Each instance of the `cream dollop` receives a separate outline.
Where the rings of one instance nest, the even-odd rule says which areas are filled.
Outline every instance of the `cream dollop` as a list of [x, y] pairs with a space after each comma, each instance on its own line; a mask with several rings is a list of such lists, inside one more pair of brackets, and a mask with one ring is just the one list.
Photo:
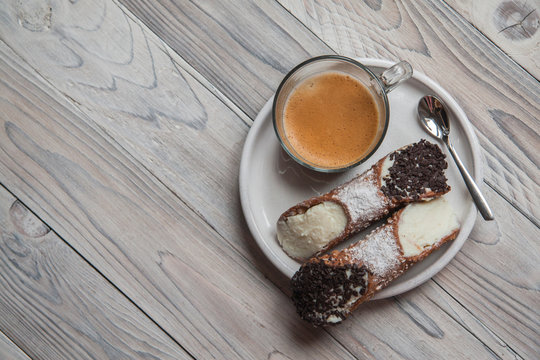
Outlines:
[[309, 208], [305, 213], [292, 216], [277, 222], [277, 234], [278, 240], [286, 253], [290, 256], [296, 258], [307, 258], [319, 251], [333, 239], [340, 235], [345, 230], [347, 223], [347, 217], [344, 210], [340, 204], [330, 201], [326, 201]]
[[384, 160], [382, 165], [381, 170], [380, 178], [381, 186], [385, 186], [386, 185], [386, 181], [385, 178], [390, 174], [389, 170], [391, 166], [392, 167], [394, 163], [394, 160], [390, 160], [390, 156], [386, 156]]
[[411, 204], [406, 207], [400, 216], [398, 231], [399, 240], [405, 257], [410, 257], [419, 255], [425, 250], [432, 246], [442, 239], [450, 235], [460, 227], [456, 214], [450, 204], [442, 197], [430, 201]]

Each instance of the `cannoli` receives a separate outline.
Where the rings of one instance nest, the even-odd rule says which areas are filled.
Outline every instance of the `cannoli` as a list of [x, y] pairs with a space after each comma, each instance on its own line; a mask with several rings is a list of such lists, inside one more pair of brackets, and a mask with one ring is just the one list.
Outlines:
[[400, 148], [381, 159], [367, 171], [325, 194], [303, 201], [284, 212], [277, 221], [277, 238], [284, 251], [292, 258], [302, 261], [312, 256], [321, 254], [350, 236], [366, 228], [386, 215], [392, 210], [411, 202], [426, 200], [440, 196], [450, 191], [450, 187], [446, 182], [444, 171], [447, 167], [445, 156], [438, 146], [425, 140]]
[[355, 309], [362, 303], [370, 299], [377, 291], [381, 290], [415, 263], [423, 259], [446, 242], [455, 238], [459, 231], [459, 223], [449, 203], [442, 197], [430, 201], [410, 204], [396, 213], [383, 225], [374, 230], [364, 239], [341, 251], [335, 250], [328, 254], [308, 260], [295, 274], [292, 279], [292, 299], [301, 318], [317, 326], [321, 326], [340, 323]]

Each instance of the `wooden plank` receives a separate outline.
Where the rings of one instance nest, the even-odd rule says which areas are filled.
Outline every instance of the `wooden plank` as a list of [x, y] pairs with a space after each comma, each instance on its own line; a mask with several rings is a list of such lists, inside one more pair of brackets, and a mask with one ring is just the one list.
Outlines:
[[[160, 166], [169, 168], [175, 177], [171, 178], [168, 185], [185, 198], [188, 203], [202, 213], [204, 217], [213, 221], [213, 225], [217, 223], [220, 232], [228, 239], [234, 237], [229, 235], [234, 235], [234, 231], [236, 231], [241, 234], [242, 230], [242, 227], [235, 227], [230, 224], [235, 222], [234, 218], [238, 219], [238, 212], [232, 212], [231, 219], [227, 219], [223, 220], [223, 212], [227, 215], [230, 213], [225, 210], [231, 205], [237, 206], [237, 202], [236, 204], [228, 198], [221, 203], [221, 194], [218, 198], [219, 205], [209, 205], [210, 206], [216, 206], [216, 216], [212, 216], [211, 212], [205, 211], [209, 207], [205, 205], [200, 205], [201, 200], [197, 199], [190, 199], [186, 197], [192, 193], [196, 193], [198, 189], [194, 189], [189, 191], [184, 191], [190, 182], [176, 174], [187, 167], [186, 166], [181, 158], [171, 160], [170, 158], [165, 161], [157, 158], [158, 165], [152, 165], [152, 161], [147, 161], [143, 158], [140, 160], [145, 163], [145, 165], [152, 169], [154, 173], [158, 173], [161, 178], [165, 178], [164, 173], [159, 171]], [[131, 150], [131, 152], [137, 155], [146, 150], [150, 141], [138, 141], [145, 132], [141, 130], [137, 137], [133, 137], [131, 141], [125, 141], [121, 145]], [[199, 148], [190, 148], [191, 145], [188, 140], [192, 133], [188, 133], [187, 136], [182, 137], [183, 131], [178, 131], [173, 134], [181, 139], [186, 139], [181, 143], [186, 143], [187, 148], [179, 149], [179, 153], [183, 154], [193, 152], [193, 150], [200, 152], [205, 147], [210, 148], [211, 140], [215, 139], [215, 134], [213, 138], [208, 138], [201, 143]], [[225, 165], [216, 168], [217, 163], [214, 159], [208, 166], [208, 173], [210, 173], [216, 178], [223, 173], [227, 175], [227, 171], [221, 169], [226, 167], [230, 169], [237, 165], [238, 158], [238, 149], [234, 158], [225, 161]], [[161, 69], [162, 72], [166, 72], [167, 61], [169, 61], [169, 68], [172, 72], [174, 71], [173, 64], [167, 57], [161, 58], [159, 48], [154, 48], [152, 43], [147, 47], [149, 48], [148, 52], [158, 65], [156, 67]], [[94, 111], [96, 108], [101, 110], [103, 113], [104, 111], [111, 108], [103, 105], [100, 106], [101, 102], [92, 99], [89, 95], [81, 91], [80, 93], [72, 92], [70, 96], [74, 94], [78, 96], [77, 99], [83, 99], [86, 106]], [[135, 86], [127, 91], [117, 90], [114, 95], [117, 96], [116, 101], [120, 102], [121, 99], [123, 106], [134, 106], [129, 104], [131, 94], [137, 90]], [[165, 131], [155, 132], [154, 138], [160, 140], [165, 144], [164, 148], [168, 148], [172, 146], [173, 142], [173, 138], [166, 133], [173, 127], [165, 127]], [[139, 62], [136, 56], [133, 61], [128, 65], [132, 68], [130, 74], [132, 82], [138, 78], [131, 76], [139, 71], [144, 70], [144, 61]], [[98, 117], [93, 117], [99, 121], [110, 133], [114, 134], [115, 139], [122, 142], [122, 134], [126, 131], [116, 130]], [[249, 256], [249, 249], [243, 249], [250, 240], [244, 235], [243, 237], [245, 241], [232, 242], [234, 245]], [[225, 147], [227, 143], [231, 142], [234, 143], [235, 141], [240, 142], [242, 138], [246, 134], [242, 134], [238, 139], [228, 137], [219, 141]], [[233, 171], [233, 176], [229, 179], [230, 174], [224, 177], [218, 178], [221, 180], [215, 184], [234, 183], [234, 178], [235, 174]], [[211, 100], [205, 97], [201, 90], [197, 91], [194, 91], [198, 98], [205, 99], [202, 101], [207, 107]], [[91, 56], [86, 56], [85, 61], [86, 65], [90, 63], [90, 67], [95, 66], [98, 61]], [[227, 114], [226, 109], [217, 108], [214, 113], [219, 113], [222, 118], [221, 121], [228, 121], [226, 116], [223, 114]], [[190, 89], [185, 89], [181, 87], [169, 89], [167, 87], [167, 83], [165, 83], [164, 88], [171, 91], [187, 93]], [[221, 186], [214, 188], [219, 192], [220, 190], [226, 193], [233, 193], [230, 188]], [[196, 84], [188, 77], [186, 77], [186, 81], [194, 88], [198, 89]], [[100, 73], [105, 74], [109, 70], [107, 66], [100, 66]], [[143, 38], [151, 36], [143, 32], [143, 36], [135, 34], [134, 38]], [[122, 118], [122, 111], [114, 113], [115, 118]], [[69, 13], [70, 19], [84, 20], [84, 18], [78, 19], [72, 15], [78, 14], [76, 13]], [[132, 143], [142, 144], [142, 146], [136, 147], [130, 147]], [[61, 23], [62, 19], [60, 16], [57, 16], [55, 21]], [[227, 152], [234, 153], [234, 149], [227, 148]], [[189, 112], [189, 109], [182, 110], [180, 107], [179, 112]], [[215, 201], [215, 193], [206, 195], [210, 198], [210, 196], [214, 196], [213, 200]], [[210, 159], [213, 159], [210, 152], [208, 156], [204, 156], [205, 160], [209, 155]], [[84, 38], [80, 38], [78, 42], [83, 43]], [[154, 96], [160, 96], [161, 93], [157, 92]], [[235, 131], [241, 132], [245, 127]], [[82, 75], [74, 76], [75, 80]], [[112, 22], [115, 18], [113, 17], [108, 21]], [[106, 13], [111, 15], [111, 9]], [[129, 23], [135, 28], [136, 24]], [[158, 86], [155, 90], [161, 91]], [[195, 173], [195, 168], [190, 172]], [[210, 204], [210, 200], [206, 200], [208, 204]], [[221, 129], [220, 129], [215, 132], [219, 133]], [[157, 82], [161, 85], [161, 80]], [[143, 128], [143, 130], [147, 130], [147, 128]], [[228, 126], [233, 126], [228, 123]], [[197, 162], [200, 163], [200, 158]], [[232, 228], [236, 230], [229, 230]], [[152, 157], [153, 160], [156, 156]], [[227, 136], [231, 136], [229, 133]], [[214, 183], [212, 186], [216, 186]], [[217, 218], [217, 221], [213, 220]], [[235, 240], [227, 240], [231, 241]]]
[[[495, 351], [484, 345], [494, 340], [480, 340], [468, 332], [451, 316], [444, 315], [436, 305], [423, 306], [427, 302], [413, 293], [408, 306], [425, 308], [425, 313], [400, 310], [404, 306], [391, 301], [370, 305], [370, 316], [359, 316], [353, 333], [363, 340], [362, 345], [354, 338], [311, 328], [298, 319], [288, 298], [274, 287], [258, 269], [257, 255], [240, 254], [136, 161], [90, 120], [64, 101], [55, 91], [43, 86], [19, 61], [13, 53], [4, 48], [0, 58], [1, 99], [0, 167], [1, 181], [32, 207], [82, 254], [192, 354], [196, 357], [257, 358], [339, 358], [362, 357], [368, 354], [376, 358], [398, 357], [402, 353], [420, 355], [419, 349], [411, 349], [410, 342], [426, 344], [421, 348], [429, 353], [463, 354], [465, 350], [473, 357], [489, 357]], [[446, 336], [434, 337], [420, 327], [410, 327], [416, 322], [422, 323], [427, 318], [432, 319]], [[395, 327], [407, 330], [408, 341], [394, 336]], [[239, 216], [231, 226], [242, 228], [242, 220]], [[336, 341], [332, 336], [344, 336]], [[234, 182], [223, 186], [235, 187]]]
[[540, 79], [540, 2], [536, 0], [475, 1], [471, 0], [445, 0], [450, 6], [493, 42], [537, 79]]
[[[300, 61], [308, 57], [335, 51], [346, 55], [409, 60], [415, 69], [423, 72], [440, 83], [460, 102], [476, 129], [488, 161], [486, 177], [490, 184], [540, 224], [540, 192], [537, 148], [540, 93], [537, 81], [485, 38], [482, 34], [440, 2], [406, 1], [402, 3], [353, 2], [281, 1], [282, 6], [270, 0], [253, 2], [245, 0], [230, 6], [225, 2], [207, 2], [195, 4], [177, 0], [119, 0], [132, 12], [225, 95], [233, 100], [244, 112], [253, 117], [275, 90], [284, 74]], [[296, 18], [301, 20], [318, 38], [301, 26]], [[284, 7], [291, 10], [294, 17], [284, 13]]]
[[537, 332], [540, 327], [540, 309], [538, 305], [538, 293], [540, 289], [540, 269], [538, 265], [540, 258], [540, 230], [520, 213], [507, 205], [505, 201], [490, 190], [488, 195], [498, 220], [494, 222], [477, 221], [468, 241], [447, 268], [434, 278], [439, 285], [509, 345], [512, 349], [525, 358], [535, 358], [540, 352], [540, 339]]
[[0, 181], [31, 207], [93, 265], [196, 358], [265, 358], [282, 354], [294, 358], [310, 357], [325, 358], [352, 358], [349, 352], [327, 333], [317, 331], [298, 321], [288, 298], [275, 288], [244, 256], [239, 254], [207, 224], [140, 164], [122, 149], [101, 129], [53, 91], [57, 100], [50, 96], [51, 88], [40, 83], [28, 69], [21, 68], [18, 58], [4, 46], [0, 46], [0, 102], [2, 109], [0, 116]]
[[175, 343], [143, 313], [77, 254], [22, 204], [0, 186], [0, 228], [2, 232], [0, 239], [0, 326], [30, 357], [38, 359], [85, 359], [89, 358], [162, 359], [192, 359], [181, 347]]
[[[12, 3], [5, 4], [6, 20], [0, 22], [3, 38], [41, 74], [102, 127], [108, 133], [187, 203], [198, 212], [215, 228], [227, 229], [226, 236], [242, 252], [248, 254], [254, 250], [245, 239], [250, 235], [245, 227], [231, 227], [241, 215], [237, 185], [240, 152], [248, 129], [247, 124], [188, 73], [180, 68], [181, 59], [141, 25], [131, 20], [113, 2], [79, 2], [72, 4], [57, 1], [51, 3], [54, 10], [54, 31], [31, 32], [17, 24], [17, 7]], [[108, 39], [109, 47], [99, 48], [96, 39]], [[81, 66], [69, 65], [69, 58], [77, 59]], [[88, 16], [96, 12], [104, 16]], [[63, 54], [53, 58], [47, 54]], [[220, 159], [216, 161], [215, 154], [220, 154]], [[82, 28], [93, 29], [86, 32]]]
[[[130, 60], [120, 67], [122, 55], [114, 45], [108, 52], [101, 52], [99, 56], [90, 50], [94, 41], [83, 36], [73, 37], [71, 41], [80, 47], [77, 53], [84, 61], [84, 66], [78, 69], [69, 69], [71, 78], [67, 77], [62, 66], [41, 56], [35, 56], [39, 50], [30, 36], [26, 37], [25, 47], [34, 49], [34, 56], [28, 60], [40, 67], [38, 72], [48, 74], [46, 78], [82, 106], [86, 113], [110, 133], [117, 141], [163, 181], [191, 207], [201, 214], [235, 249], [282, 287], [286, 287], [286, 280], [275, 276], [265, 260], [254, 246], [242, 222], [236, 192], [236, 178], [240, 146], [247, 130], [229, 110], [206, 93], [204, 89], [188, 75], [176, 67], [181, 62], [173, 53], [170, 59], [164, 46], [137, 23], [124, 18], [122, 13], [116, 13], [110, 4], [101, 20], [103, 24], [112, 23], [116, 25], [87, 26], [101, 38], [124, 38], [110, 29], [123, 33], [122, 24], [131, 29], [132, 48], [138, 49]], [[132, 115], [138, 113], [128, 108], [140, 109], [141, 98], [160, 97], [164, 100], [167, 93], [193, 94], [193, 98], [185, 98], [185, 105], [171, 97], [166, 105], [159, 105], [170, 109], [169, 114], [148, 122], [160, 126], [151, 126], [147, 124], [148, 117]], [[400, 339], [394, 340], [379, 323], [378, 313], [364, 324], [363, 334], [379, 333], [379, 337], [370, 336], [373, 353], [382, 356], [383, 350], [377, 351], [377, 339], [398, 350], [408, 345]], [[93, 77], [88, 73], [96, 69], [104, 77], [130, 79], [108, 92], [104, 90], [101, 97], [94, 86], [90, 92], [83, 84]], [[69, 21], [84, 24], [88, 19], [83, 15], [91, 11], [83, 7], [70, 11], [59, 12], [55, 16], [55, 24], [61, 30], [63, 22]], [[54, 52], [62, 52], [61, 42], [53, 37], [67, 32], [60, 31], [41, 34], [40, 43], [47, 42]], [[189, 124], [190, 114], [203, 114], [198, 104], [204, 104], [206, 118], [205, 127], [195, 132]], [[157, 69], [154, 88], [148, 89], [141, 85], [145, 83], [140, 77], [153, 68]], [[488, 335], [481, 335], [482, 342], [488, 343], [493, 352], [505, 354]], [[451, 322], [457, 319], [442, 318], [441, 326], [451, 328], [447, 331], [456, 335], [458, 328]], [[448, 353], [454, 351], [451, 345], [435, 342], [431, 351], [441, 348]], [[432, 306], [429, 316], [438, 322], [440, 310]], [[173, 74], [178, 82], [169, 82], [158, 74]], [[429, 340], [420, 328], [414, 335], [415, 338]], [[77, 84], [70, 88], [55, 80], [66, 76], [65, 83]], [[151, 113], [151, 98], [145, 105], [143, 113]], [[400, 322], [407, 326], [411, 320], [409, 316], [402, 316]], [[173, 119], [169, 118], [175, 113], [188, 115]], [[466, 309], [461, 309], [461, 317], [467, 318]], [[226, 156], [216, 160], [215, 152]], [[75, 241], [76, 246], [83, 248], [88, 245], [80, 245]], [[198, 143], [193, 143], [192, 138], [200, 139]], [[399, 308], [394, 308], [395, 313], [400, 314]], [[136, 95], [141, 90], [145, 96]], [[108, 97], [115, 99], [109, 103]], [[120, 111], [116, 106], [124, 106]], [[428, 301], [420, 299], [419, 303]]]
[[[245, 135], [245, 127], [235, 123], [237, 119], [220, 104], [202, 109], [200, 102], [216, 104], [198, 83], [180, 69], [181, 59], [168, 51], [165, 46], [142, 26], [128, 18], [112, 4], [100, 3], [94, 4], [78, 2], [74, 5], [55, 4], [54, 26], [58, 31], [36, 32], [25, 31], [16, 21], [17, 8], [7, 8], [13, 19], [3, 23], [2, 32], [17, 39], [10, 44], [55, 86], [83, 107], [90, 116], [173, 190], [178, 193], [216, 228], [227, 230], [225, 238], [242, 238], [246, 236], [245, 229], [236, 231], [229, 226], [239, 216], [236, 188], [231, 191], [220, 185], [235, 181], [237, 175], [238, 153]], [[212, 141], [217, 142], [224, 157], [218, 165], [212, 161], [214, 148], [206, 146], [203, 141], [195, 145], [188, 139], [201, 136], [199, 131], [194, 131], [193, 127], [206, 127], [208, 119], [220, 122], [226, 116], [232, 122], [211, 135]], [[515, 182], [514, 174], [524, 175], [522, 170], [512, 170], [514, 175], [505, 173], [513, 165], [502, 158], [491, 156], [499, 151], [493, 143], [485, 142], [490, 149], [486, 156], [490, 167], [503, 173], [500, 182], [505, 188], [499, 192], [506, 194], [521, 186]], [[81, 66], [65, 68], [64, 63], [48, 56], [35, 56], [43, 46], [47, 44], [45, 53], [70, 53], [81, 60]], [[117, 40], [116, 45], [99, 50], [107, 54], [98, 56], [94, 39], [97, 33], [102, 38], [119, 39], [132, 38], [129, 47], [126, 41]], [[534, 204], [539, 201], [533, 186], [519, 194], [527, 197], [526, 201]], [[74, 32], [72, 23], [85, 24], [92, 32]], [[186, 155], [189, 159], [205, 169], [192, 170], [185, 163]], [[87, 16], [93, 8], [105, 15], [93, 20]], [[129, 51], [122, 51], [123, 46], [133, 50], [133, 57], [128, 57]], [[207, 177], [207, 173], [215, 173], [219, 178]], [[101, 76], [89, 76], [96, 69]], [[246, 242], [240, 242], [234, 246], [245, 247]], [[185, 131], [181, 124], [186, 124], [190, 127]], [[191, 172], [186, 177], [180, 176], [187, 171]], [[535, 180], [524, 177], [530, 184]], [[216, 191], [207, 192], [208, 186]], [[174, 94], [183, 94], [178, 99]], [[512, 180], [508, 186], [506, 179]]]
[[[5, 7], [11, 21], [0, 22], [5, 39], [19, 39], [9, 43], [50, 82], [77, 104], [124, 147], [135, 156], [189, 204], [196, 204], [197, 209], [213, 226], [226, 228], [237, 218], [240, 212], [237, 189], [224, 188], [222, 184], [236, 183], [238, 174], [238, 158], [248, 127], [194, 78], [180, 68], [181, 59], [177, 56], [172, 58], [164, 44], [154, 37], [139, 24], [131, 20], [111, 2], [92, 3], [78, 2], [73, 5], [54, 3], [56, 31], [31, 33], [17, 24], [17, 8], [9, 4]], [[68, 54], [80, 60], [82, 66], [65, 68]], [[98, 49], [94, 37], [110, 39], [108, 48]], [[73, 30], [73, 23], [85, 25], [93, 31], [78, 33]], [[94, 10], [105, 15], [95, 19], [87, 15]], [[247, 235], [243, 229], [230, 235], [241, 238]], [[223, 156], [218, 163], [214, 159], [216, 150]], [[50, 59], [49, 53], [64, 54], [58, 58]], [[40, 44], [47, 44], [44, 51]]]
[[254, 118], [262, 106], [274, 92], [284, 74], [302, 61], [312, 56], [331, 53], [331, 49], [312, 35], [302, 24], [294, 20], [287, 11], [272, 0], [259, 1], [237, 0], [234, 4], [217, 1], [210, 1], [194, 3], [180, 0], [148, 1], [114, 0], [129, 9], [129, 16], [135, 15], [165, 42], [171, 46], [188, 64], [201, 74], [252, 118]]
[[[356, 350], [356, 355], [360, 358], [373, 358], [388, 359], [392, 358], [415, 359], [474, 359], [481, 358], [518, 359], [522, 357], [508, 347], [507, 343], [499, 338], [450, 296], [439, 288], [432, 280], [416, 289], [393, 298], [371, 302], [361, 305], [352, 317], [342, 324], [330, 330], [341, 341]], [[485, 349], [466, 345], [450, 349], [440, 345], [446, 338], [458, 344], [462, 339], [476, 338]]]
[[30, 358], [18, 347], [4, 334], [0, 331], [0, 357], [5, 360], [30, 360]]

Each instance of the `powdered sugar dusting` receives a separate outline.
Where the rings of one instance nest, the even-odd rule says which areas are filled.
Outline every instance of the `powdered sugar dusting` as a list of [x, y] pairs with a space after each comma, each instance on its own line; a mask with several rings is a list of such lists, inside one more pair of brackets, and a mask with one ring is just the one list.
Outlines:
[[348, 249], [353, 261], [362, 261], [372, 274], [381, 277], [385, 277], [391, 274], [400, 264], [400, 252], [394, 235], [392, 226], [388, 224], [377, 229], [373, 232], [363, 241], [361, 241], [354, 246]]
[[337, 192], [337, 198], [347, 206], [352, 219], [353, 223], [364, 222], [370, 222], [380, 216], [381, 212], [386, 208], [387, 204], [384, 197], [379, 194], [377, 184], [372, 180], [374, 170], [372, 168], [360, 177], [345, 185]]

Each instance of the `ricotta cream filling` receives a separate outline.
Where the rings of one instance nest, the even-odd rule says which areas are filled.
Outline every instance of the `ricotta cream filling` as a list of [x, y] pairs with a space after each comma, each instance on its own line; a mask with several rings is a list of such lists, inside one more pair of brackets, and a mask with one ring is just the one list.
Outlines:
[[394, 160], [390, 160], [390, 156], [386, 156], [384, 160], [382, 165], [380, 179], [381, 177], [381, 186], [387, 185], [386, 184], [385, 177], [389, 176], [389, 168], [394, 164]]
[[297, 258], [307, 258], [319, 251], [333, 239], [338, 236], [345, 230], [347, 223], [347, 217], [344, 210], [341, 205], [331, 201], [326, 201], [310, 208], [304, 214], [300, 214], [288, 217], [287, 219], [278, 221], [277, 226], [277, 233], [278, 241], [286, 252], [291, 256]]
[[457, 217], [449, 203], [442, 197], [430, 201], [418, 203], [408, 205], [402, 213], [400, 217], [398, 230], [399, 240], [405, 257], [410, 257], [419, 255], [426, 249], [432, 246], [442, 239], [448, 236], [460, 227]]

